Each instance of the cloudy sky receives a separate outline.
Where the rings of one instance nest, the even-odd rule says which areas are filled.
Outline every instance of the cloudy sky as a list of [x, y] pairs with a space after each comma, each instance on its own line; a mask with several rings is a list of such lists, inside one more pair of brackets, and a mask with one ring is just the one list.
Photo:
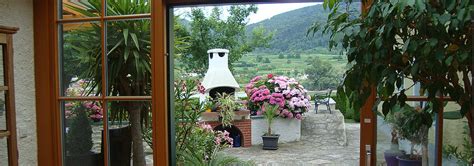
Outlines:
[[256, 14], [252, 14], [250, 17], [249, 23], [255, 23], [263, 20], [268, 19], [275, 15], [289, 11], [309, 6], [315, 5], [321, 3], [286, 3], [284, 4], [261, 4], [257, 5], [259, 9], [258, 10]]
[[[258, 10], [256, 14], [251, 14], [249, 18], [249, 24], [255, 23], [263, 20], [268, 19], [275, 15], [289, 11], [301, 8], [318, 4], [322, 4], [320, 3], [287, 3], [281, 4], [258, 4]], [[183, 8], [179, 8], [175, 9], [175, 14], [181, 15], [186, 12], [190, 11], [190, 7], [187, 7]], [[201, 7], [209, 11], [213, 8], [211, 7]], [[228, 14], [224, 12], [222, 17], [226, 17]], [[227, 8], [230, 6], [220, 6], [223, 8]]]

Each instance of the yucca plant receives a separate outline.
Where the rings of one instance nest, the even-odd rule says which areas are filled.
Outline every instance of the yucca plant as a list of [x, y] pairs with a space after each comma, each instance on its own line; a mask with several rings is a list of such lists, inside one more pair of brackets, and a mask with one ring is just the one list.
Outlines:
[[[101, 65], [88, 65], [91, 64], [100, 64], [101, 60], [100, 43], [97, 43], [97, 39], [93, 40], [96, 36], [91, 36], [82, 38], [81, 44], [74, 47], [75, 49], [86, 50], [97, 50], [91, 51], [80, 52], [82, 58], [81, 63], [91, 66], [79, 77], [89, 78], [93, 79], [94, 84], [90, 84], [89, 89], [97, 89], [98, 94], [101, 90], [102, 81], [107, 81], [107, 94], [102, 94], [113, 96], [151, 96], [151, 58], [150, 54], [151, 50], [150, 41], [150, 19], [143, 20], [109, 21], [106, 26], [107, 38], [106, 55], [107, 53], [107, 80], [102, 80]], [[109, 103], [112, 111], [111, 120], [128, 118], [131, 128], [133, 147], [133, 165], [146, 165], [143, 145], [142, 122], [148, 118], [141, 115], [150, 115], [143, 112], [149, 110], [149, 105], [144, 102], [128, 102], [119, 101]], [[145, 13], [150, 13], [150, 3], [146, 0], [112, 0], [107, 2], [107, 15], [127, 15]], [[69, 8], [78, 12], [85, 16], [97, 16], [101, 9], [101, 4], [100, 0], [89, 0], [86, 2], [80, 2], [82, 7], [66, 5], [65, 7]], [[101, 28], [98, 24], [89, 24], [92, 25], [79, 30], [71, 30], [79, 35], [86, 35], [95, 32], [95, 34], [100, 34]]]

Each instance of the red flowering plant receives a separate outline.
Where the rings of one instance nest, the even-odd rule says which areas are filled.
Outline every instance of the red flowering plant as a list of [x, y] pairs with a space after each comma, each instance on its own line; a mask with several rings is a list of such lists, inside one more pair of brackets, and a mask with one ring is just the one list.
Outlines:
[[302, 118], [302, 114], [310, 110], [311, 106], [310, 101], [311, 101], [310, 97], [307, 93], [307, 90], [293, 78], [291, 78], [284, 76], [274, 76], [273, 74], [269, 74], [265, 77], [257, 76], [250, 80], [250, 83], [246, 84], [245, 90], [249, 99], [247, 103], [248, 108], [254, 109], [256, 115], [262, 115], [262, 108], [266, 102], [267, 103], [278, 106], [277, 114], [281, 117], [290, 119], [295, 118], [300, 120]]

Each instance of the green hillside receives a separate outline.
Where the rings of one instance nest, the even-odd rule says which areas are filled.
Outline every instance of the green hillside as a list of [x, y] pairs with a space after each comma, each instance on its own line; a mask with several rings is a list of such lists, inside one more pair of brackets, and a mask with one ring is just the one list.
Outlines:
[[[307, 35], [307, 31], [312, 24], [316, 22], [323, 24], [326, 22], [329, 11], [323, 9], [322, 5], [314, 5], [283, 13], [276, 15], [269, 19], [257, 23], [251, 24], [247, 26], [247, 33], [251, 33], [254, 28], [261, 26], [270, 32], [274, 32], [273, 40], [270, 43], [270, 47], [258, 49], [254, 52], [279, 53], [283, 52], [287, 53], [291, 52], [304, 53], [320, 53], [327, 54], [328, 42], [329, 35], [323, 35], [319, 33]], [[356, 12], [358, 12], [359, 12], [359, 6], [354, 5], [350, 8]], [[332, 54], [336, 53], [338, 51], [334, 51]], [[353, 15], [358, 15], [357, 13]]]

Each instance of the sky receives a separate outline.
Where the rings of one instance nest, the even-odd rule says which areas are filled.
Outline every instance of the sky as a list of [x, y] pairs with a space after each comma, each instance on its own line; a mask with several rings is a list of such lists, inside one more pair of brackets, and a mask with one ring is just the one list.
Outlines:
[[[250, 24], [262, 21], [270, 18], [273, 16], [289, 11], [301, 8], [318, 4], [322, 4], [320, 3], [282, 3], [278, 4], [257, 4], [258, 9], [257, 13], [249, 15], [249, 24]], [[189, 7], [185, 7], [187, 8], [179, 8], [175, 9], [175, 14], [181, 15], [182, 14], [191, 10], [190, 9]], [[206, 9], [206, 11], [210, 11], [213, 7], [201, 7]], [[228, 14], [225, 11], [223, 14], [224, 19]], [[227, 8], [230, 6], [220, 6], [223, 8]]]
[[284, 4], [258, 4], [258, 10], [256, 14], [253, 14], [249, 16], [250, 20], [249, 19], [249, 24], [250, 24], [262, 21], [278, 14], [297, 9], [301, 8], [318, 4], [322, 4], [320, 3], [286, 3]]

